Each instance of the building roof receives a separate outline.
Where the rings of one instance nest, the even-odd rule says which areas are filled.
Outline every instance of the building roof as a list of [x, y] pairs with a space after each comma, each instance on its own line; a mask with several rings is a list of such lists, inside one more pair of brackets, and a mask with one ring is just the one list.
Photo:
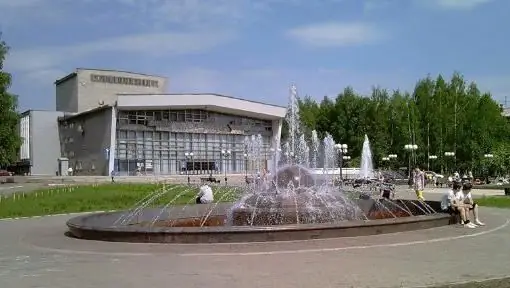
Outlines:
[[117, 107], [123, 110], [148, 109], [160, 109], [166, 107], [196, 109], [201, 109], [256, 118], [273, 120], [283, 118], [287, 112], [285, 107], [253, 101], [236, 98], [218, 94], [118, 94]]
[[166, 78], [166, 77], [158, 75], [154, 75], [129, 71], [118, 70], [110, 69], [105, 69], [85, 68], [76, 68], [76, 71], [69, 74], [55, 81], [55, 85], [58, 85], [77, 76], [78, 71], [82, 70], [93, 71], [107, 72], [118, 73], [126, 73], [141, 76], [145, 76], [162, 78]]
[[111, 109], [112, 106], [108, 105], [105, 105], [101, 106], [84, 111], [80, 112], [63, 112], [64, 114], [64, 116], [59, 117], [59, 121], [62, 121], [71, 119], [83, 116], [97, 112], [99, 112], [104, 110]]

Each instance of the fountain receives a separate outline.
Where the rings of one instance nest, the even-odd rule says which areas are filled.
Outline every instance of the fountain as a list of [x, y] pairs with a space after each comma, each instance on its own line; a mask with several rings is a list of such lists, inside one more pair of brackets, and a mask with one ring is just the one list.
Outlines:
[[374, 173], [371, 148], [370, 149], [370, 144], [368, 136], [365, 134], [362, 148], [361, 161], [359, 178], [364, 179], [373, 179], [374, 177]]
[[[288, 114], [286, 120], [290, 127], [288, 141], [283, 144], [281, 149], [271, 149], [274, 173], [267, 179], [261, 179], [242, 187], [232, 187], [232, 191], [242, 190], [240, 199], [234, 203], [220, 203], [225, 194], [216, 203], [204, 205], [185, 205], [181, 207], [172, 205], [185, 191], [178, 194], [162, 208], [147, 208], [150, 203], [168, 191], [156, 191], [143, 199], [129, 211], [98, 213], [75, 217], [66, 222], [71, 235], [78, 238], [110, 241], [191, 243], [236, 242], [294, 240], [377, 234], [414, 229], [427, 228], [449, 224], [449, 215], [439, 213], [439, 203], [400, 199], [384, 200], [370, 198], [364, 199], [357, 197], [360, 191], [350, 191], [343, 187], [336, 186], [333, 180], [337, 169], [337, 154], [334, 138], [328, 135], [323, 139], [321, 155], [320, 141], [315, 130], [309, 142], [301, 132], [297, 102], [297, 90], [293, 85], [290, 94]], [[254, 135], [246, 138], [244, 144], [250, 161], [254, 164], [252, 175], [255, 179], [260, 173], [265, 152], [261, 135]], [[368, 137], [364, 138], [360, 178], [365, 179], [373, 178], [372, 158]], [[318, 161], [320, 155], [323, 160], [322, 175], [317, 175]], [[273, 147], [277, 147], [277, 141], [273, 141]]]

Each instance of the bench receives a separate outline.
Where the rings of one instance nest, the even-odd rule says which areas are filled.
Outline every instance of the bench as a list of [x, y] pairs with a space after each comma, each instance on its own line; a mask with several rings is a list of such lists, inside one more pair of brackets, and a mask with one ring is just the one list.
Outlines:
[[200, 178], [201, 183], [219, 183], [222, 181], [220, 180], [215, 179], [217, 178], [211, 177], [202, 177], [204, 178]]
[[245, 182], [246, 184], [250, 184], [254, 182], [254, 178], [252, 177], [250, 177], [246, 176], [245, 178]]

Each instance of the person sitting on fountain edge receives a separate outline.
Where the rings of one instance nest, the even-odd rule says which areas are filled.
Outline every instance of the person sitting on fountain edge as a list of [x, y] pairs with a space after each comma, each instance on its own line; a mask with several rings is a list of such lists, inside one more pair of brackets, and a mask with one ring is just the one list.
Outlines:
[[441, 203], [441, 208], [443, 212], [452, 215], [460, 215], [461, 223], [464, 227], [469, 228], [476, 228], [476, 226], [468, 220], [467, 214], [466, 207], [461, 200], [462, 198], [461, 194], [462, 192], [460, 191], [462, 187], [461, 182], [455, 181], [452, 186], [451, 191], [450, 188], [442, 198]]
[[474, 219], [474, 224], [478, 225], [479, 226], [484, 226], [485, 224], [479, 220], [478, 206], [476, 202], [474, 202], [471, 194], [472, 184], [469, 182], [465, 182], [462, 187], [462, 191], [460, 194], [460, 199], [465, 206], [466, 212], [466, 218], [469, 219], [469, 212], [472, 212]]
[[213, 192], [210, 186], [208, 185], [202, 185], [199, 189], [196, 200], [196, 204], [208, 204], [213, 202], [214, 200]]

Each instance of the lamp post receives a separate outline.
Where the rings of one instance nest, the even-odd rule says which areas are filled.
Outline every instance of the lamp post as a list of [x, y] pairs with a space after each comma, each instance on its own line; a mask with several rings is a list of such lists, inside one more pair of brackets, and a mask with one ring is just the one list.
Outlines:
[[343, 158], [344, 154], [346, 154], [348, 150], [348, 145], [346, 144], [335, 144], [335, 148], [337, 149], [339, 153], [339, 157], [340, 175], [340, 180], [343, 180], [342, 174], [343, 166]]
[[244, 164], [245, 168], [245, 179], [247, 183], [247, 177], [248, 163], [247, 164], [248, 154], [246, 153], [244, 153], [243, 157], [244, 155], [245, 166]]
[[[398, 155], [396, 154], [389, 154], [388, 157], [390, 161], [392, 161], [398, 158]], [[391, 169], [391, 162], [389, 166], [390, 166]]]
[[[447, 157], [455, 157], [455, 152], [448, 151], [444, 153], [444, 156]], [[449, 173], [450, 173], [448, 167], [449, 167], [448, 162], [448, 160], [446, 160], [446, 172]]]
[[[428, 158], [430, 160], [436, 160], [438, 158], [437, 155], [429, 155]], [[426, 169], [430, 170], [430, 167], [429, 167]], [[430, 165], [431, 164], [427, 165], [430, 166]]]
[[[390, 158], [388, 157], [382, 157], [381, 160], [385, 163], [389, 162], [390, 160]], [[383, 166], [386, 166], [387, 169], [387, 165], [386, 164]]]
[[[489, 162], [490, 160], [491, 159], [495, 156], [492, 154], [484, 154], [484, 158], [486, 158]], [[486, 177], [487, 179], [489, 175], [488, 176], [489, 172], [489, 165], [483, 165], [486, 166], [484, 170], [488, 171], [485, 173], [487, 174]]]
[[351, 156], [346, 155], [342, 157], [343, 161], [344, 159], [346, 163], [348, 161], [351, 160]]
[[[409, 179], [411, 176], [411, 159], [413, 158], [414, 152], [415, 151], [418, 149], [418, 145], [414, 144], [406, 144], [404, 147], [405, 150], [409, 152], [410, 152], [408, 164], [409, 166]], [[417, 163], [412, 163], [415, 164]]]
[[221, 150], [221, 154], [223, 159], [224, 172], [224, 176], [225, 184], [226, 186], [228, 183], [227, 174], [226, 159], [231, 156], [231, 151], [229, 150]]
[[[185, 153], [186, 163], [186, 169], [187, 181], [189, 185], [190, 183], [190, 178], [188, 166], [188, 159], [191, 159], [193, 161], [193, 152], [187, 152]], [[191, 164], [193, 165], [195, 163]], [[193, 168], [194, 170], [194, 167]]]

